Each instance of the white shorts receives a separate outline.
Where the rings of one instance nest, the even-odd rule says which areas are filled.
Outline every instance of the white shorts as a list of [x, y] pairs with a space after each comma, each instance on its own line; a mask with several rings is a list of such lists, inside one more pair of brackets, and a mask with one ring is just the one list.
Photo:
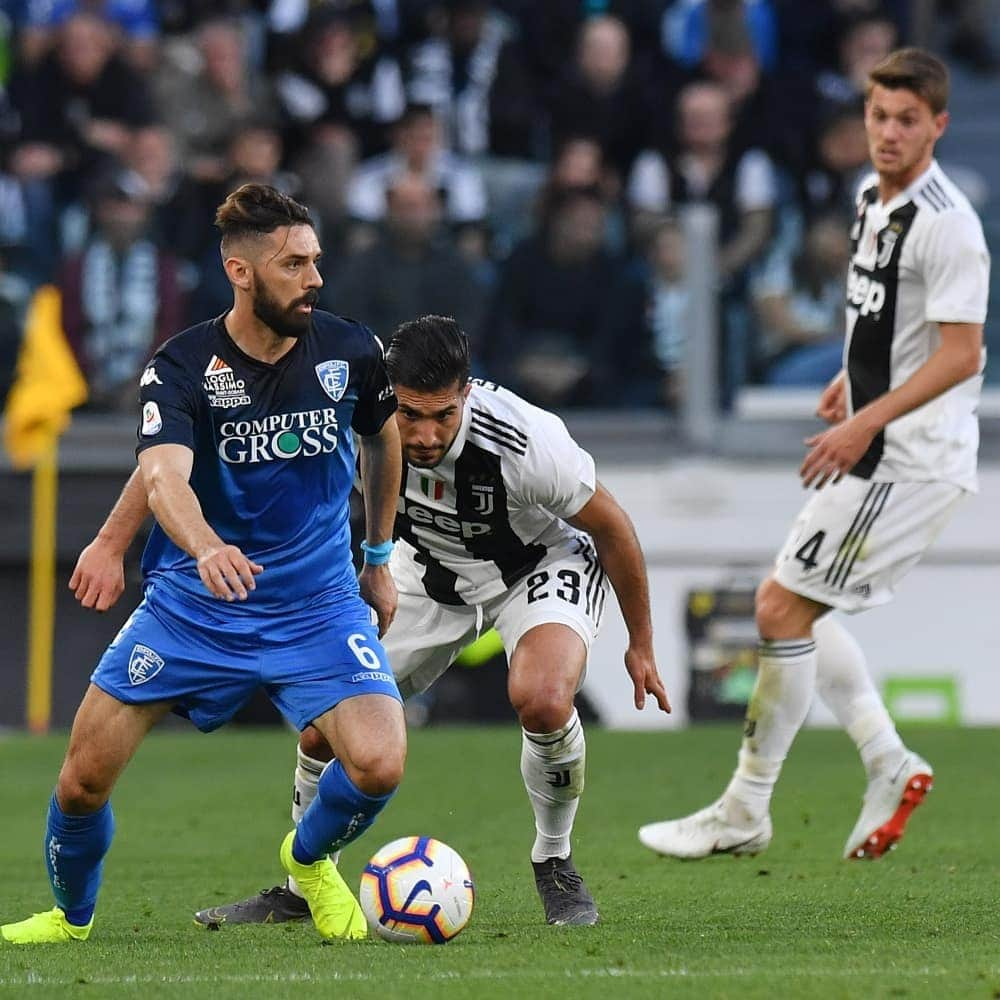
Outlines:
[[551, 550], [537, 568], [508, 591], [478, 607], [441, 605], [422, 592], [400, 591], [396, 617], [382, 641], [403, 699], [425, 690], [445, 672], [460, 652], [483, 632], [495, 626], [509, 659], [522, 635], [540, 624], [561, 623], [573, 629], [582, 638], [588, 653], [597, 635], [610, 586], [591, 546], [581, 553], [569, 548]]
[[917, 563], [942, 530], [965, 491], [954, 484], [942, 482], [874, 482], [849, 476], [820, 490], [805, 504], [776, 560], [775, 579], [792, 592], [851, 614], [891, 601], [897, 583]]

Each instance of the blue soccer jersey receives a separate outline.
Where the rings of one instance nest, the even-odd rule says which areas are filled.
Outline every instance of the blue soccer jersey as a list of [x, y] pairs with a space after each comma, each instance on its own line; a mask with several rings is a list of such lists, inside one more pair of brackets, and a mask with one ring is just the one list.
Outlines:
[[[195, 453], [190, 481], [206, 520], [221, 538], [264, 567], [247, 602], [230, 604], [231, 613], [281, 613], [314, 607], [332, 597], [357, 593], [357, 581], [351, 560], [349, 530], [349, 494], [354, 481], [356, 458], [352, 430], [363, 436], [376, 434], [397, 407], [378, 339], [362, 325], [316, 309], [310, 330], [274, 365], [246, 355], [227, 334], [223, 317], [195, 326], [170, 339], [152, 358], [141, 379], [142, 412], [137, 452], [166, 443], [185, 445]], [[218, 601], [202, 584], [194, 561], [156, 525], [152, 531], [142, 560], [143, 578], [160, 592], [186, 604], [218, 609]]]

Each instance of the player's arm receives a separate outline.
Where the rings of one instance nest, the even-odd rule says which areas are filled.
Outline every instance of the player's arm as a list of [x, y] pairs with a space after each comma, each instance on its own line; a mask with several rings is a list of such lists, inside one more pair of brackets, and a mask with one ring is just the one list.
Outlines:
[[[400, 439], [395, 417], [389, 416], [377, 434], [361, 437], [361, 476], [365, 518], [365, 541], [367, 546], [374, 547], [391, 540], [399, 493], [402, 464]], [[367, 554], [359, 579], [360, 595], [376, 612], [380, 637], [386, 632], [395, 616], [398, 598], [395, 585], [386, 562], [376, 564], [368, 563]]]
[[123, 562], [126, 551], [149, 514], [146, 491], [138, 467], [133, 472], [97, 535], [81, 552], [69, 582], [69, 587], [84, 608], [94, 608], [101, 613], [114, 605], [124, 590], [124, 573]]
[[606, 572], [617, 597], [629, 636], [629, 645], [625, 655], [625, 664], [634, 686], [634, 701], [637, 709], [643, 708], [647, 694], [652, 694], [663, 711], [670, 712], [669, 700], [656, 666], [652, 642], [652, 625], [647, 574], [642, 550], [630, 518], [609, 492], [598, 482], [593, 496], [569, 522], [588, 533], [593, 539], [601, 564]]
[[822, 392], [817, 406], [816, 415], [830, 425], [837, 424], [846, 419], [847, 411], [846, 382], [846, 370], [842, 369], [829, 383]]
[[837, 481], [859, 461], [876, 435], [891, 422], [936, 398], [954, 386], [977, 374], [981, 367], [983, 332], [983, 325], [975, 323], [940, 323], [940, 345], [921, 367], [905, 382], [865, 406], [839, 425], [805, 440], [810, 449], [801, 466], [800, 473], [804, 486], [816, 485], [818, 489], [829, 480]]
[[139, 453], [139, 465], [150, 508], [162, 528], [177, 545], [195, 559], [202, 582], [212, 594], [228, 601], [246, 599], [249, 591], [255, 590], [254, 575], [261, 572], [263, 567], [248, 559], [237, 546], [225, 544], [205, 520], [198, 499], [189, 483], [194, 457], [191, 448], [176, 444], [162, 444], [150, 447]]

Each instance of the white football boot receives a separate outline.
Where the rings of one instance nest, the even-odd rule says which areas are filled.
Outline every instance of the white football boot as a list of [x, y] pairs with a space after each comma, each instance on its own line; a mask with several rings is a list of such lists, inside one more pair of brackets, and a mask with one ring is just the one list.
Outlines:
[[911, 814], [933, 787], [933, 771], [929, 763], [908, 750], [897, 768], [881, 773], [870, 779], [864, 797], [860, 816], [845, 845], [844, 859], [877, 859], [894, 848], [902, 837]]
[[[638, 834], [641, 844], [662, 855], [684, 859], [700, 859], [716, 854], [753, 855], [765, 850], [771, 841], [772, 826], [769, 814], [756, 821], [744, 809], [728, 807], [723, 798], [711, 805], [684, 818], [648, 824], [641, 827]], [[743, 813], [741, 826], [734, 820], [733, 812]]]

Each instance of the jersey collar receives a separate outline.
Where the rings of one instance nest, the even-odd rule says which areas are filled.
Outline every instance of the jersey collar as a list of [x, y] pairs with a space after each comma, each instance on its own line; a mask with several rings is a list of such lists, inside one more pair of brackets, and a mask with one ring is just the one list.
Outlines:
[[884, 212], [888, 215], [903, 205], [913, 200], [916, 194], [932, 174], [938, 172], [939, 168], [936, 159], [932, 159], [926, 170], [913, 180], [910, 185], [896, 195], [883, 205], [879, 202]]

